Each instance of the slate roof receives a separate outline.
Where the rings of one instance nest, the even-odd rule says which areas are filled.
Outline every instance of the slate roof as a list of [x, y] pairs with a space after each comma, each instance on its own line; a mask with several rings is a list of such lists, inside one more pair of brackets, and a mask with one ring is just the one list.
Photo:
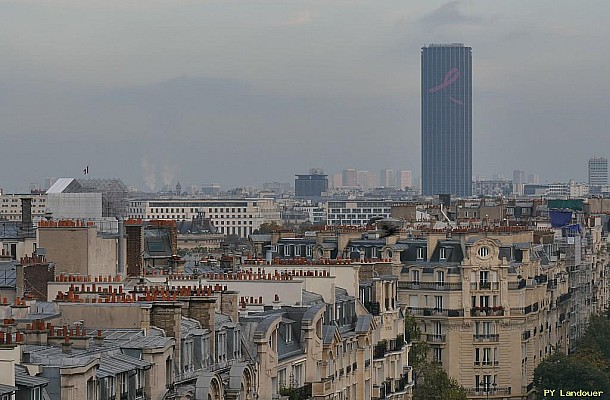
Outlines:
[[302, 303], [310, 305], [311, 304], [315, 304], [324, 303], [324, 299], [323, 299], [322, 295], [304, 290], [302, 290]]
[[0, 395], [10, 394], [14, 393], [17, 389], [17, 387], [6, 385], [0, 384]]
[[15, 384], [18, 386], [24, 386], [30, 388], [44, 386], [48, 385], [49, 381], [47, 379], [37, 376], [33, 376], [29, 374], [25, 368], [19, 365], [15, 365]]
[[106, 355], [101, 357], [99, 367], [96, 376], [99, 378], [103, 378], [109, 376], [113, 376], [136, 369], [149, 369], [153, 364], [147, 361], [142, 360], [124, 354], [116, 353], [117, 354]]
[[373, 320], [373, 316], [369, 314], [359, 316], [355, 327], [354, 330], [356, 333], [364, 333], [369, 331]]
[[333, 342], [335, 333], [336, 332], [338, 331], [337, 327], [333, 325], [324, 325], [323, 328], [323, 343], [326, 344], [330, 344]]

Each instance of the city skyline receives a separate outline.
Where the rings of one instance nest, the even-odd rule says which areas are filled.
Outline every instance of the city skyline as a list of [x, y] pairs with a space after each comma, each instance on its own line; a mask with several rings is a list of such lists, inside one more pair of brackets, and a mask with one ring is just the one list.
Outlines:
[[[20, 176], [2, 173], [0, 185], [8, 191], [27, 189], [22, 182], [38, 182], [46, 176], [77, 176], [87, 164], [96, 177], [121, 177], [128, 183], [148, 190], [180, 176], [181, 182], [223, 182], [225, 186], [237, 187], [269, 180], [290, 182], [293, 174], [305, 171], [313, 164], [338, 172], [359, 156], [358, 170], [379, 170], [388, 165], [401, 165], [420, 176], [419, 48], [430, 43], [463, 42], [476, 49], [474, 69], [473, 175], [509, 174], [515, 169], [534, 171], [548, 181], [587, 179], [586, 162], [591, 156], [591, 144], [608, 148], [604, 99], [610, 85], [600, 78], [607, 61], [596, 45], [610, 34], [601, 19], [610, 7], [606, 2], [592, 2], [586, 9], [571, 2], [501, 2], [497, 1], [365, 2], [353, 4], [335, 0], [324, 4], [306, 1], [298, 4], [193, 2], [91, 1], [0, 1], [0, 21], [7, 33], [0, 65], [0, 96], [3, 142], [0, 156], [6, 165], [20, 165]], [[291, 164], [291, 171], [275, 166]], [[569, 151], [569, 157], [553, 157]]]

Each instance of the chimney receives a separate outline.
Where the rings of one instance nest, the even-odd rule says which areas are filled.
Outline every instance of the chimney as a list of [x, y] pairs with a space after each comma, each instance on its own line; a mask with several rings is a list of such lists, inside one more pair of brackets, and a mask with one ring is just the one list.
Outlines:
[[239, 302], [238, 301], [238, 291], [223, 291], [221, 294], [221, 313], [225, 314], [230, 316], [233, 323], [237, 323], [238, 321]]
[[117, 274], [121, 275], [124, 274], [124, 235], [125, 237], [124, 230], [124, 221], [122, 217], [119, 217], [118, 224], [118, 246], [117, 255], [118, 259], [117, 270]]
[[102, 332], [102, 330], [97, 330], [97, 334], [94, 339], [96, 345], [101, 347], [102, 346], [104, 342], [104, 338]]
[[31, 208], [32, 198], [28, 198], [24, 197], [25, 198], [21, 198], [21, 206], [22, 210], [21, 215], [21, 228], [23, 232], [28, 232], [32, 231], [32, 217]]
[[62, 353], [65, 354], [71, 354], [72, 352], [72, 342], [71, 342], [69, 337], [67, 336], [66, 335], [64, 342], [62, 342]]
[[152, 325], [164, 330], [166, 336], [175, 338], [176, 342], [174, 355], [174, 359], [178, 365], [180, 365], [181, 345], [180, 324], [182, 315], [181, 310], [182, 307], [179, 303], [166, 301], [167, 302], [154, 302], [151, 309], [151, 315], [150, 320]]
[[[210, 332], [210, 353], [215, 359], [215, 336], [214, 329], [215, 323], [216, 299], [211, 298], [190, 297], [188, 305], [188, 310], [189, 318], [199, 321], [203, 329], [208, 329]], [[235, 302], [235, 306], [237, 307], [237, 302]]]

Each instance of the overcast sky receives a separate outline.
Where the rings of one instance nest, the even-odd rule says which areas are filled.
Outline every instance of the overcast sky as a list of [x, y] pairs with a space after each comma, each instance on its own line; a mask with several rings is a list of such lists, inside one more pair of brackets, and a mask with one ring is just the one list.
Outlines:
[[225, 187], [259, 185], [266, 181], [289, 182], [312, 167], [322, 167], [328, 174], [346, 168], [378, 171], [383, 168], [408, 169], [420, 175], [420, 47], [430, 43], [461, 42], [473, 48], [473, 173], [490, 177], [499, 173], [511, 178], [514, 168], [540, 174], [542, 181], [587, 180], [587, 161], [592, 155], [610, 156], [609, 112], [610, 101], [609, 1], [537, 0], [465, 1], [347, 0], [292, 1], [224, 0], [0, 0], [0, 186], [7, 191], [27, 191], [30, 182], [43, 182], [45, 177], [79, 177], [87, 164], [93, 177], [118, 177], [147, 191], [180, 180], [183, 186], [219, 181]]

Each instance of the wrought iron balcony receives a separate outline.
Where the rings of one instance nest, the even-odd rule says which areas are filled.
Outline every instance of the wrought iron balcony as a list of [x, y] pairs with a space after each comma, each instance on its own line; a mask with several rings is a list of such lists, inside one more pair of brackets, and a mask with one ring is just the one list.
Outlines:
[[499, 340], [499, 334], [474, 334], [472, 339], [476, 342], [498, 342]]

